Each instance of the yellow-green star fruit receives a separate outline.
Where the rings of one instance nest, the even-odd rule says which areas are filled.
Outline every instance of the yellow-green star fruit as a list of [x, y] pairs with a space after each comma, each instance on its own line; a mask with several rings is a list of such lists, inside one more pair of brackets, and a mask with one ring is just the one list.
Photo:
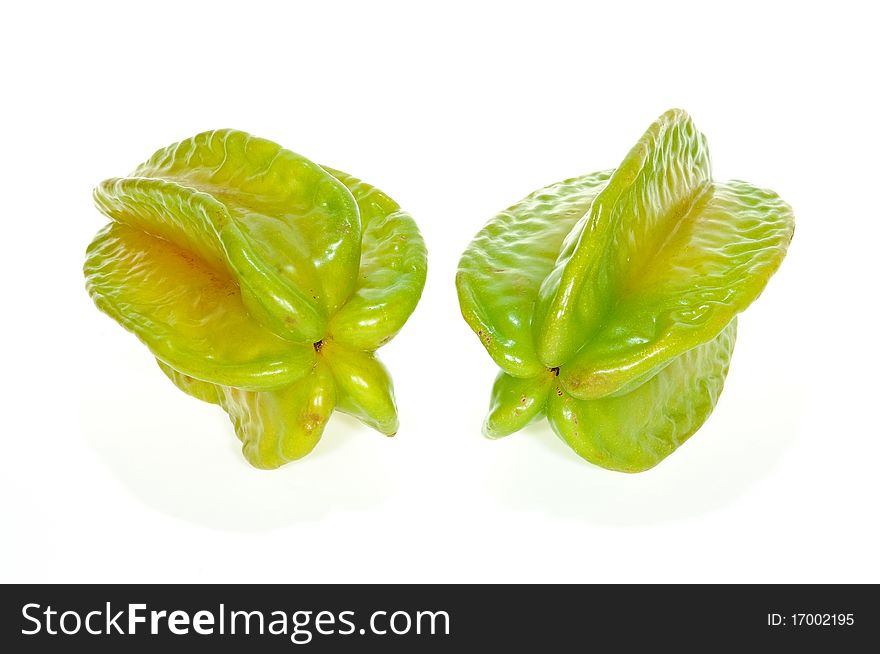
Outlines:
[[318, 165], [272, 142], [233, 129], [204, 132], [158, 151], [126, 177], [106, 180], [93, 192], [97, 208], [111, 220], [88, 247], [84, 270], [88, 291], [99, 308], [133, 333], [151, 350], [165, 374], [185, 393], [223, 407], [230, 415], [247, 461], [259, 468], [274, 468], [308, 454], [315, 447], [334, 408], [349, 413], [386, 435], [393, 435], [399, 427], [391, 377], [373, 353], [396, 335], [416, 307], [426, 281], [426, 248], [415, 221], [384, 193], [345, 173]]

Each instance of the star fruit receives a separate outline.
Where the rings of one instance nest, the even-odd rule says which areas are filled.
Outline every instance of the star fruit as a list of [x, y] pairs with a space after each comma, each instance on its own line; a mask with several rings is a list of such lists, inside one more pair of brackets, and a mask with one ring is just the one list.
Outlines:
[[427, 266], [425, 245], [414, 220], [384, 193], [345, 173], [319, 165], [272, 142], [233, 129], [202, 133], [158, 151], [126, 177], [105, 180], [93, 191], [97, 208], [112, 220], [89, 245], [84, 270], [89, 293], [98, 307], [134, 334], [151, 350], [165, 374], [184, 392], [227, 410], [248, 461], [258, 468], [273, 468], [306, 455], [315, 447], [334, 408], [350, 414], [383, 434], [394, 435], [399, 425], [391, 377], [373, 352], [393, 338], [414, 310], [424, 287]]
[[698, 430], [712, 412], [724, 384], [736, 336], [737, 315], [758, 298], [785, 255], [794, 230], [793, 211], [776, 194], [741, 181], [714, 182], [706, 141], [685, 112], [671, 109], [652, 124], [618, 168], [569, 179], [538, 190], [489, 221], [461, 256], [456, 282], [462, 315], [501, 370], [495, 381], [484, 433], [492, 439], [508, 435], [545, 415], [556, 434], [584, 459], [613, 471], [640, 472], [655, 466]]

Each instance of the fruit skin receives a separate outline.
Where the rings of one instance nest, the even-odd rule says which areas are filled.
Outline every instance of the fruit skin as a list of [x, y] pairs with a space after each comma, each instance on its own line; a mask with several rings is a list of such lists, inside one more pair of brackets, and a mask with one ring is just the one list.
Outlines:
[[569, 179], [539, 190], [496, 216], [480, 231], [461, 257], [456, 283], [462, 315], [500, 368], [483, 432], [493, 438], [515, 432], [529, 422], [546, 415], [554, 431], [582, 457], [609, 469], [635, 473], [656, 465], [702, 425], [715, 406], [726, 376], [735, 339], [736, 316], [758, 297], [784, 258], [795, 227], [791, 208], [774, 193], [740, 181], [714, 182], [706, 140], [685, 112], [673, 108], [652, 124], [617, 169]]
[[231, 417], [246, 459], [257, 468], [274, 468], [308, 454], [316, 445], [334, 408], [347, 412], [386, 435], [393, 435], [399, 427], [392, 380], [373, 352], [396, 336], [419, 301], [427, 273], [427, 252], [416, 223], [389, 196], [346, 173], [319, 165], [274, 143], [236, 130], [219, 130], [201, 133], [157, 152], [127, 177], [105, 180], [94, 191], [96, 207], [111, 219], [88, 247], [84, 269], [87, 289], [98, 307], [138, 337], [152, 352], [162, 370], [178, 388], [197, 398], [223, 407]]
[[546, 409], [548, 420], [560, 438], [585, 459], [602, 467], [623, 472], [638, 472], [651, 468], [675, 450], [701, 426], [711, 413], [723, 388], [736, 337], [736, 317], [715, 338], [677, 357], [648, 380], [627, 392], [592, 400], [581, 400], [564, 391], [560, 383], [550, 392]]

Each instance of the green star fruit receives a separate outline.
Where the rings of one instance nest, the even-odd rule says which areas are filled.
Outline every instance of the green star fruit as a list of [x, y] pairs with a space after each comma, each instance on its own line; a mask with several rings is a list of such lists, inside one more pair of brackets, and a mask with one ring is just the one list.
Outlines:
[[608, 469], [635, 473], [653, 467], [691, 436], [709, 417], [723, 388], [736, 335], [736, 316], [758, 297], [786, 254], [794, 229], [793, 211], [776, 194], [741, 181], [714, 182], [706, 141], [685, 112], [671, 109], [652, 124], [617, 169], [573, 178], [538, 190], [489, 221], [461, 256], [456, 282], [463, 317], [501, 369], [493, 389], [484, 432], [494, 438], [510, 434], [545, 415], [554, 431], [583, 458]]

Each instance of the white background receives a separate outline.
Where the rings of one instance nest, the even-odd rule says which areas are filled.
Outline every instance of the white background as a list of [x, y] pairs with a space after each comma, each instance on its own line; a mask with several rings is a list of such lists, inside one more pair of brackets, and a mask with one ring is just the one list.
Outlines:
[[[0, 18], [3, 315], [0, 581], [47, 581], [509, 582], [516, 581], [880, 581], [878, 562], [878, 256], [878, 23], [865, 4], [835, 3], [824, 11], [802, 3], [476, 3], [261, 3], [7, 3]], [[337, 413], [313, 455], [272, 473], [246, 465], [224, 412], [176, 391], [136, 339], [94, 308], [84, 289], [81, 271], [85, 246], [106, 220], [91, 206], [90, 189], [103, 178], [125, 174], [154, 150], [203, 130], [229, 126], [270, 138], [318, 162], [347, 170], [387, 191], [417, 218], [430, 250], [429, 276], [421, 304], [399, 337], [380, 352], [395, 379], [402, 427], [390, 440]], [[798, 227], [788, 258], [761, 298], [743, 315], [728, 384], [711, 419], [691, 440], [654, 470], [634, 476], [604, 471], [579, 459], [542, 423], [496, 443], [480, 436], [495, 366], [460, 317], [453, 280], [459, 254], [486, 219], [538, 187], [568, 177], [616, 165], [656, 116], [674, 105], [688, 110], [709, 140], [717, 179], [740, 178], [774, 189], [794, 207]]]

